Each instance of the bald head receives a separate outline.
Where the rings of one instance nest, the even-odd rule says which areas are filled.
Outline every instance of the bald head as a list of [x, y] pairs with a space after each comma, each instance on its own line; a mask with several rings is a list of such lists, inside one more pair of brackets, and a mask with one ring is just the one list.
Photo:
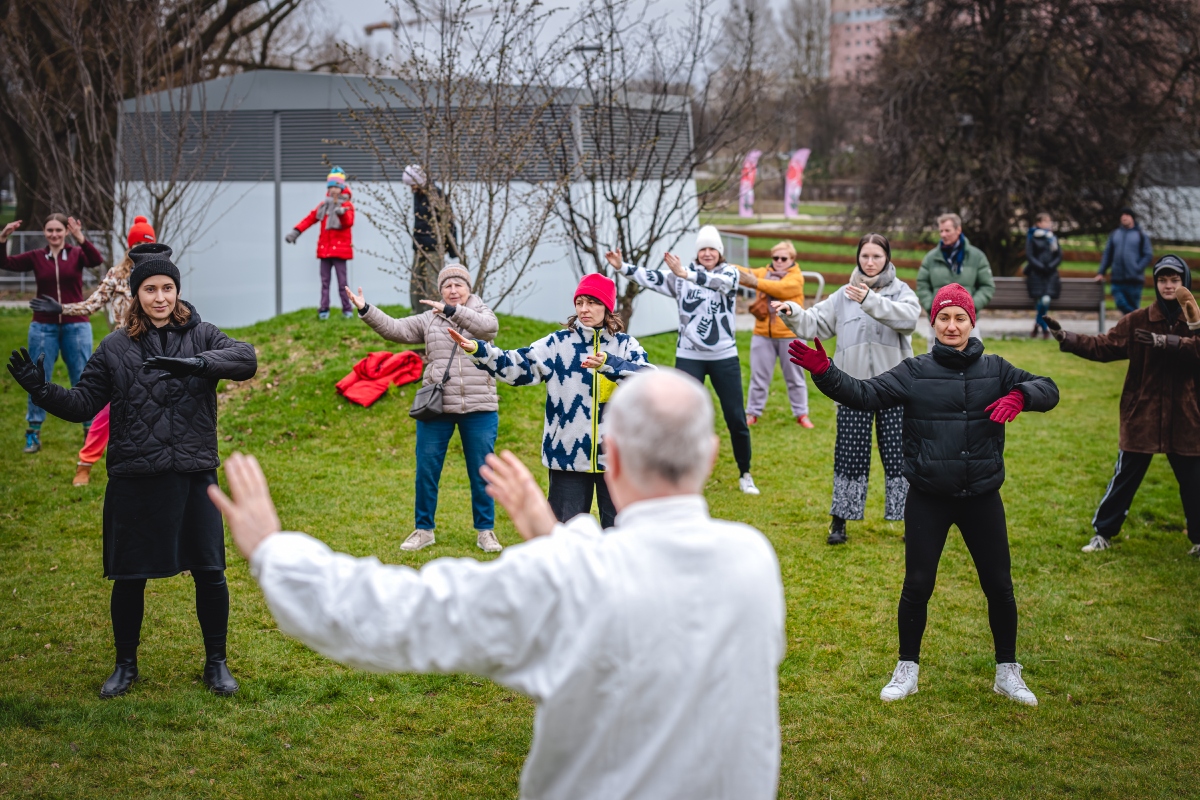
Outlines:
[[710, 394], [704, 386], [689, 376], [674, 369], [661, 368], [641, 372], [622, 381], [605, 411], [606, 447], [615, 448], [620, 471], [637, 486], [658, 485], [675, 488], [677, 493], [698, 493], [710, 473], [717, 445], [713, 429], [714, 412]]

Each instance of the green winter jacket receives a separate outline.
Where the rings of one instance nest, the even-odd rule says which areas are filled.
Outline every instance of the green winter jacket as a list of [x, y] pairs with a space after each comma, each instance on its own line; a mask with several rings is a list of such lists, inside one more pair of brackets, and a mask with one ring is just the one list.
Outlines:
[[990, 264], [982, 251], [971, 245], [964, 235], [964, 256], [961, 274], [953, 273], [940, 252], [940, 247], [936, 246], [925, 255], [918, 272], [916, 291], [922, 307], [927, 311], [931, 308], [935, 295], [939, 289], [951, 283], [959, 283], [971, 293], [977, 312], [989, 304], [996, 290]]

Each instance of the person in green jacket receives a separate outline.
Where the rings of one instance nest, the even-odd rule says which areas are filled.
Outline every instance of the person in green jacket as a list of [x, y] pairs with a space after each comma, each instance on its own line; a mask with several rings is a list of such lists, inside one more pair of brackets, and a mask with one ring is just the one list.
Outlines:
[[[916, 291], [922, 307], [929, 313], [936, 294], [941, 288], [952, 283], [960, 284], [970, 292], [977, 311], [986, 307], [994, 295], [995, 285], [991, 268], [987, 258], [981, 250], [971, 245], [962, 231], [962, 222], [958, 214], [944, 213], [937, 218], [940, 240], [939, 244], [925, 255], [918, 271]], [[980, 338], [978, 325], [972, 330], [972, 336]]]

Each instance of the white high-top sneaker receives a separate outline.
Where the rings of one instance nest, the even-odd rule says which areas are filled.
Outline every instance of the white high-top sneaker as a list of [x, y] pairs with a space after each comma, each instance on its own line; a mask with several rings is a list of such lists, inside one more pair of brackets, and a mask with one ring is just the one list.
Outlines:
[[1029, 706], [1037, 706], [1038, 702], [1035, 696], [1028, 688], [1021, 676], [1022, 665], [1014, 662], [997, 664], [996, 673], [993, 689], [997, 693]]
[[919, 666], [916, 662], [900, 660], [897, 664], [890, 681], [881, 691], [880, 698], [886, 702], [890, 702], [902, 699], [918, 692], [918, 680]]
[[739, 479], [739, 487], [742, 492], [751, 495], [759, 495], [760, 491], [756, 486], [750, 473], [743, 473]]

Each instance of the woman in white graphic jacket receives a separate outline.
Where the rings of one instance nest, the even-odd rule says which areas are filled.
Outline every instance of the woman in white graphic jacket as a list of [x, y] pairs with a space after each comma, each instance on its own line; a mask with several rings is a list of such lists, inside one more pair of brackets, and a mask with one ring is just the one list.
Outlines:
[[470, 340], [451, 329], [449, 333], [479, 368], [510, 385], [519, 386], [546, 383], [547, 391], [541, 461], [549, 470], [549, 501], [557, 519], [563, 523], [580, 514], [589, 514], [595, 496], [603, 528], [613, 527], [616, 512], [605, 482], [601, 439], [604, 408], [617, 381], [648, 366], [645, 352], [635, 338], [624, 333], [622, 320], [614, 314], [616, 295], [615, 282], [594, 272], [583, 277], [574, 296], [575, 314], [567, 322], [566, 327], [522, 349], [504, 350], [481, 340]]
[[[863, 236], [859, 243], [855, 268], [847, 284], [807, 310], [792, 302], [772, 303], [784, 324], [802, 339], [837, 337], [836, 362], [841, 370], [863, 380], [885, 373], [913, 354], [910, 336], [922, 311], [916, 293], [896, 275], [890, 259], [890, 245], [884, 236], [874, 233]], [[885, 473], [885, 520], [903, 520], [908, 484], [902, 473], [902, 408], [898, 406], [877, 412], [855, 410], [838, 405], [833, 494], [828, 544], [846, 543], [845, 520], [863, 520], [870, 467], [872, 421], [876, 425], [879, 450]]]
[[705, 225], [698, 231], [696, 260], [685, 268], [678, 256], [667, 252], [664, 259], [671, 273], [625, 263], [619, 251], [608, 252], [606, 257], [610, 265], [621, 274], [640, 285], [676, 299], [680, 321], [675, 367], [703, 383], [708, 376], [718, 397], [739, 472], [739, 487], [745, 494], [760, 494], [751, 476], [751, 437], [745, 414], [743, 385], [735, 334], [735, 303], [739, 277], [738, 267], [725, 261], [723, 243], [715, 226]]

